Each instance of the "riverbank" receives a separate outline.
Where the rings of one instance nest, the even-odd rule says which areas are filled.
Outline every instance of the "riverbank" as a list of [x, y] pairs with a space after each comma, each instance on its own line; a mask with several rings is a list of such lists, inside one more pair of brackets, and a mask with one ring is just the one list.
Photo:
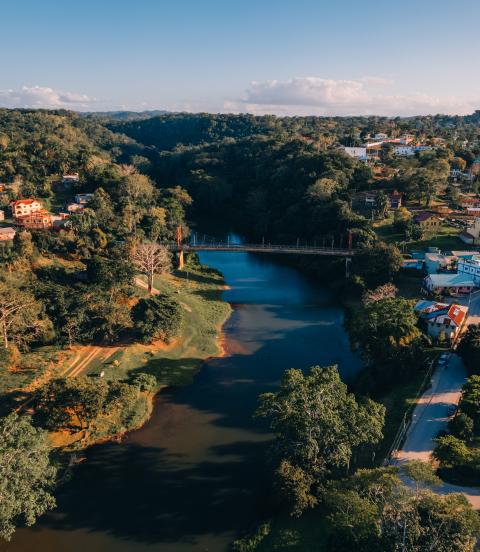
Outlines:
[[[148, 344], [137, 343], [119, 344], [113, 346], [90, 346], [76, 347], [68, 353], [66, 362], [58, 364], [50, 373], [50, 379], [57, 377], [74, 377], [85, 375], [102, 378], [107, 382], [127, 381], [139, 374], [148, 374], [155, 377], [156, 385], [151, 389], [138, 391], [128, 404], [128, 412], [121, 408], [101, 414], [89, 424], [88, 428], [81, 431], [51, 433], [52, 448], [74, 451], [82, 450], [92, 445], [112, 440], [120, 440], [128, 432], [142, 427], [151, 417], [155, 397], [162, 389], [187, 385], [204, 362], [210, 357], [220, 357], [224, 355], [222, 327], [231, 314], [231, 306], [221, 298], [226, 285], [221, 273], [206, 266], [195, 264], [184, 271], [155, 277], [154, 292], [171, 295], [177, 299], [182, 309], [182, 319], [179, 334], [169, 343], [158, 341]], [[140, 285], [136, 294], [141, 297], [149, 296], [147, 290]]]

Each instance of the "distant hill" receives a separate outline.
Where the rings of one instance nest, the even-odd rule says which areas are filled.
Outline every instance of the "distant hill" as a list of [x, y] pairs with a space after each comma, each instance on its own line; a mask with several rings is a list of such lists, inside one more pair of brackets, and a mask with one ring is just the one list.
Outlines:
[[276, 132], [281, 131], [291, 125], [284, 122], [294, 120], [294, 118], [280, 118], [273, 116], [256, 116], [249, 114], [234, 115], [230, 114], [186, 113], [167, 113], [159, 116], [135, 120], [113, 121], [107, 125], [111, 130], [122, 133], [148, 146], [154, 146], [159, 150], [170, 150], [180, 144], [187, 145], [195, 145], [220, 141], [227, 138], [239, 139], [255, 135], [271, 135]]
[[148, 110], [139, 112], [133, 111], [116, 111], [94, 112], [83, 112], [78, 114], [90, 118], [98, 119], [122, 121], [134, 121], [143, 120], [163, 115], [170, 113], [165, 110]]

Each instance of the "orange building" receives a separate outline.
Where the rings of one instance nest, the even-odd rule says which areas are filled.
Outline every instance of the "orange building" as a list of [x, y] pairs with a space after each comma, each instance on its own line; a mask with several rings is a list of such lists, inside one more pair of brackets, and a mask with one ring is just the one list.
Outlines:
[[21, 200], [11, 201], [10, 205], [12, 212], [13, 217], [16, 218], [31, 214], [42, 210], [42, 204], [38, 200], [32, 199], [19, 199]]
[[48, 229], [52, 228], [53, 224], [52, 215], [47, 211], [43, 209], [39, 211], [35, 211], [28, 214], [16, 217], [16, 222], [25, 228], [30, 229]]

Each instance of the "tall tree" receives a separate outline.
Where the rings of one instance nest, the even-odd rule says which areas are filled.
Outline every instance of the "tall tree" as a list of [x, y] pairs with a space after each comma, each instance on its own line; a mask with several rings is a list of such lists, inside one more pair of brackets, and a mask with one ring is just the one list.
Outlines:
[[141, 273], [147, 276], [148, 293], [152, 293], [154, 275], [169, 272], [171, 268], [171, 262], [169, 253], [166, 247], [153, 242], [145, 242], [135, 246], [132, 253], [132, 260]]
[[0, 281], [0, 329], [4, 348], [8, 348], [11, 340], [21, 343], [29, 342], [37, 337], [42, 327], [45, 327], [45, 320], [41, 316], [42, 305], [35, 298], [35, 297], [9, 281]]
[[[336, 366], [322, 367], [317, 366], [311, 368], [308, 374], [296, 369], [286, 370], [279, 389], [276, 393], [267, 393], [260, 396], [257, 416], [268, 419], [276, 437], [272, 452], [279, 466], [276, 474], [279, 488], [288, 490], [286, 498], [293, 514], [298, 515], [308, 506], [315, 502], [315, 487], [324, 483], [327, 477], [337, 475], [348, 468], [353, 452], [361, 446], [371, 446], [377, 444], [382, 437], [385, 407], [370, 400], [358, 402], [353, 394], [347, 392], [347, 387], [341, 380]], [[302, 488], [300, 492], [294, 493], [300, 483]]]
[[32, 426], [28, 417], [13, 413], [0, 420], [0, 536], [7, 540], [11, 538], [17, 525], [21, 523], [28, 525], [33, 525], [38, 517], [55, 506], [55, 500], [51, 493], [55, 482], [56, 470], [50, 459], [48, 437], [47, 432]]

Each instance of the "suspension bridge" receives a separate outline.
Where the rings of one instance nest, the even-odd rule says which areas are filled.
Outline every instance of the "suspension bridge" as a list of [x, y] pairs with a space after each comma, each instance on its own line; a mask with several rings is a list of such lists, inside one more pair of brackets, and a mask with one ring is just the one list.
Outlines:
[[357, 252], [352, 246], [352, 238], [349, 232], [347, 240], [347, 247], [336, 247], [333, 238], [327, 246], [324, 239], [321, 246], [307, 244], [301, 245], [298, 239], [296, 244], [284, 244], [276, 245], [264, 242], [257, 244], [238, 243], [231, 241], [229, 237], [225, 240], [220, 240], [204, 236], [199, 239], [195, 233], [190, 242], [186, 244], [182, 238], [181, 228], [177, 228], [177, 242], [171, 242], [167, 246], [171, 251], [177, 253], [178, 263], [178, 269], [183, 269], [184, 260], [183, 257], [186, 252], [208, 251], [243, 252], [270, 254], [283, 254], [306, 255], [337, 257], [342, 257], [348, 260]]

